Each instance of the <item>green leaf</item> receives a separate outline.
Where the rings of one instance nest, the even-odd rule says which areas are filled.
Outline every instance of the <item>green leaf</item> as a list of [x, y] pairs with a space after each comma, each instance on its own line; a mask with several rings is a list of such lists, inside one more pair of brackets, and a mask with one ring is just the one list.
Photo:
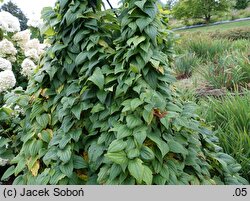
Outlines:
[[40, 115], [40, 114], [43, 110], [42, 104], [39, 102], [40, 103], [35, 103], [32, 108], [30, 117], [31, 119], [32, 120], [39, 115]]
[[73, 159], [73, 163], [74, 169], [83, 169], [88, 167], [88, 165], [86, 161], [84, 160], [82, 156], [78, 156], [74, 155]]
[[141, 184], [143, 179], [144, 167], [142, 164], [142, 161], [141, 160], [137, 158], [138, 159], [130, 160], [129, 159], [128, 168], [128, 169], [131, 175], [136, 179], [139, 184]]
[[144, 167], [143, 176], [143, 180], [147, 185], [151, 185], [152, 183], [153, 178], [153, 174], [150, 168], [146, 166], [142, 166]]
[[167, 180], [167, 179], [158, 174], [156, 175], [155, 175], [153, 179], [153, 183], [157, 185], [165, 185]]
[[23, 175], [19, 175], [21, 176], [16, 177], [14, 181], [13, 180], [13, 185], [25, 185], [26, 183], [25, 184], [25, 179]]
[[65, 134], [60, 141], [59, 146], [60, 149], [64, 149], [66, 145], [70, 142], [71, 138], [71, 136], [67, 134]]
[[71, 110], [75, 117], [79, 120], [80, 120], [80, 116], [83, 109], [83, 105], [81, 103], [77, 103], [79, 104], [73, 106]]
[[154, 159], [155, 157], [154, 153], [150, 148], [143, 145], [141, 149], [141, 158], [147, 161], [150, 161]]
[[94, 72], [93, 74], [88, 80], [92, 81], [93, 83], [99, 87], [99, 89], [100, 89], [102, 90], [104, 86], [104, 75], [102, 73], [101, 69], [98, 67], [97, 67]]
[[114, 180], [117, 176], [121, 174], [122, 170], [121, 166], [116, 164], [112, 164], [111, 168], [110, 169], [110, 174], [109, 178], [110, 180]]
[[160, 175], [168, 180], [169, 180], [169, 170], [167, 165], [163, 164], [162, 168], [160, 172]]
[[14, 174], [15, 170], [15, 166], [12, 166], [8, 168], [3, 175], [1, 179], [2, 180], [4, 180], [8, 178], [13, 174]]
[[148, 33], [148, 36], [152, 39], [150, 40], [155, 41], [157, 36], [157, 34], [158, 32], [156, 27], [152, 25], [147, 26], [144, 30], [146, 33], [147, 35]]
[[57, 148], [53, 147], [51, 148], [50, 148], [44, 156], [43, 159], [43, 160], [46, 165], [48, 161], [49, 162], [51, 160], [56, 160], [57, 159], [57, 155], [58, 151]]
[[103, 152], [104, 152], [104, 148], [103, 146], [98, 144], [95, 141], [94, 144], [93, 142], [89, 148], [88, 152], [88, 156], [90, 161], [93, 162], [97, 161], [100, 156], [102, 156]]
[[55, 53], [55, 52], [63, 49], [68, 46], [64, 44], [65, 45], [57, 43], [53, 45], [52, 51]]
[[173, 140], [169, 140], [168, 142], [169, 150], [170, 151], [174, 153], [180, 153], [184, 155], [184, 156], [188, 155], [188, 152], [186, 148], [184, 148], [184, 146], [178, 142]]
[[50, 78], [50, 80], [51, 82], [54, 76], [57, 71], [57, 68], [54, 66], [49, 66], [51, 67], [45, 70], [48, 74]]
[[117, 130], [117, 139], [121, 139], [126, 137], [132, 135], [132, 131], [125, 125], [119, 125], [118, 129]]
[[33, 140], [29, 146], [29, 152], [31, 156], [35, 156], [39, 151], [40, 150], [41, 150], [43, 146], [43, 142], [40, 140], [33, 139]]
[[81, 137], [82, 132], [81, 128], [80, 128], [76, 130], [72, 130], [68, 133], [75, 142], [79, 141], [80, 135]]
[[75, 68], [75, 67], [74, 63], [68, 64], [66, 61], [64, 64], [64, 68], [68, 74], [69, 75], [71, 75], [73, 71]]
[[26, 164], [26, 160], [24, 159], [21, 160], [20, 159], [15, 169], [15, 176], [16, 176], [25, 168]]
[[36, 181], [36, 185], [47, 185], [49, 182], [51, 177], [50, 172], [50, 168], [46, 168], [42, 173], [37, 176]]
[[68, 0], [62, 0], [58, 3], [60, 4], [60, 8], [63, 9], [66, 5], [68, 2]]
[[107, 166], [105, 166], [101, 168], [98, 174], [98, 177], [97, 182], [100, 183], [105, 183], [109, 175], [109, 167]]
[[131, 149], [127, 151], [127, 155], [129, 159], [133, 159], [139, 157], [140, 153], [138, 149], [136, 147], [135, 149]]
[[68, 177], [71, 177], [73, 173], [73, 168], [74, 168], [73, 164], [73, 160], [70, 160], [68, 163], [59, 165], [59, 167], [63, 174], [64, 174]]
[[138, 40], [137, 38], [133, 43], [135, 46], [136, 47], [142, 42], [147, 39], [146, 38], [145, 36], [140, 36], [139, 38], [138, 36]]
[[51, 139], [51, 136], [48, 130], [43, 130], [41, 133], [40, 137], [39, 138], [44, 141], [44, 142], [49, 143]]
[[139, 145], [142, 145], [145, 140], [147, 136], [147, 130], [149, 129], [145, 126], [141, 126], [143, 127], [139, 127], [135, 129], [134, 128], [133, 135], [135, 139]]
[[103, 47], [108, 48], [109, 47], [108, 43], [101, 39], [98, 41], [98, 44]]
[[78, 55], [75, 60], [75, 64], [78, 66], [85, 62], [87, 58], [88, 52], [82, 52], [79, 54]]
[[119, 140], [115, 140], [109, 145], [108, 152], [118, 152], [124, 150], [127, 145], [128, 144], [124, 141], [120, 139]]
[[72, 116], [71, 116], [67, 115], [69, 116], [64, 117], [62, 124], [62, 128], [65, 133], [67, 133], [71, 128], [75, 122], [73, 121], [72, 120]]
[[148, 136], [148, 138], [152, 140], [152, 141], [156, 143], [157, 147], [159, 148], [161, 152], [163, 157], [169, 152], [169, 148], [168, 144], [161, 139], [160, 136], [158, 136], [153, 133], [149, 133]]
[[157, 68], [158, 70], [160, 63], [161, 62], [154, 59], [150, 59], [150, 62], [156, 70]]
[[141, 105], [143, 104], [143, 100], [142, 102], [139, 98], [137, 98], [133, 99], [130, 103], [130, 104], [132, 111], [133, 111]]
[[150, 18], [140, 18], [136, 20], [136, 23], [140, 30], [142, 32], [146, 26], [148, 26], [152, 21], [152, 19]]
[[42, 31], [44, 35], [49, 36], [47, 37], [51, 36], [54, 36], [55, 34], [55, 32], [53, 28], [51, 27], [47, 27], [47, 29]]
[[152, 109], [145, 108], [142, 113], [143, 118], [146, 122], [148, 125], [152, 122], [153, 118], [154, 118], [153, 111]]
[[146, 7], [143, 9], [144, 12], [149, 15], [151, 19], [154, 19], [157, 13], [156, 7], [153, 5], [152, 6]]
[[139, 73], [140, 72], [140, 68], [139, 68], [138, 64], [133, 64], [131, 61], [130, 66], [130, 70], [134, 73]]
[[130, 46], [131, 46], [132, 43], [138, 39], [138, 36], [135, 36], [133, 37], [129, 39], [128, 38], [127, 45]]
[[105, 154], [105, 156], [111, 160], [113, 162], [117, 164], [121, 164], [119, 165], [126, 164], [128, 160], [128, 159], [125, 152], [123, 151], [119, 151], [121, 152], [114, 152]]
[[97, 93], [97, 97], [103, 105], [104, 103], [105, 105], [105, 101], [108, 94], [106, 91], [99, 90]]
[[73, 84], [72, 82], [66, 90], [66, 96], [68, 96], [74, 93], [76, 93], [80, 91], [81, 89], [81, 85], [80, 87], [77, 83], [73, 82]]
[[126, 118], [126, 120], [128, 128], [132, 129], [143, 124], [142, 120], [138, 117], [134, 115], [128, 115]]
[[144, 5], [146, 2], [146, 0], [142, 0], [140, 1], [136, 1], [134, 4], [137, 6], [143, 11]]
[[67, 146], [65, 149], [61, 150], [58, 151], [57, 155], [60, 159], [62, 161], [65, 163], [67, 163], [71, 158], [71, 154], [72, 154], [70, 146]]
[[[145, 42], [140, 44], [140, 48], [145, 52], [143, 53], [147, 53], [149, 50], [151, 43], [149, 41], [145, 41]], [[147, 55], [142, 54], [144, 55], [145, 58]]]
[[178, 112], [182, 112], [182, 109], [178, 106], [175, 104], [169, 102], [166, 107], [167, 107], [167, 110], [170, 111]]
[[57, 167], [55, 170], [55, 172], [52, 176], [50, 180], [50, 184], [53, 185], [59, 184], [58, 183], [59, 181], [63, 179], [66, 175], [62, 173], [60, 169]]
[[75, 13], [73, 13], [70, 9], [66, 12], [65, 16], [67, 25], [68, 26], [71, 24], [76, 20], [77, 16]]
[[167, 114], [165, 117], [160, 119], [160, 121], [165, 128], [168, 129], [169, 129], [170, 122], [171, 120], [171, 116], [170, 118]]
[[40, 115], [36, 117], [36, 120], [38, 123], [42, 128], [46, 128], [49, 122], [49, 115], [44, 113], [45, 114]]
[[75, 45], [79, 44], [79, 42], [85, 37], [85, 33], [84, 35], [81, 31], [79, 32], [75, 35], [75, 36], [73, 41]]
[[91, 113], [94, 114], [92, 113], [97, 113], [104, 110], [106, 108], [102, 105], [104, 104], [99, 103], [97, 104], [92, 108]]

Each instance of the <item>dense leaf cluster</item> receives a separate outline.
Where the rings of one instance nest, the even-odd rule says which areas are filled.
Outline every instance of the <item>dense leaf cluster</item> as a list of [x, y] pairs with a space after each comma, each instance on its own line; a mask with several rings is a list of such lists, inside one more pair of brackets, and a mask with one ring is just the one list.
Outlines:
[[59, 0], [54, 10], [50, 9], [45, 10], [44, 16], [47, 20], [47, 25], [44, 29], [46, 34], [50, 37], [52, 44], [41, 62], [39, 71], [29, 86], [27, 92], [31, 97], [29, 101], [31, 107], [27, 109], [25, 123], [23, 130], [26, 134], [22, 137], [23, 145], [21, 152], [12, 162], [17, 164], [14, 169], [13, 165], [6, 173], [5, 177], [14, 173], [17, 177], [15, 184], [214, 184], [218, 183], [233, 184], [238, 184], [246, 182], [237, 173], [240, 167], [232, 157], [223, 153], [220, 147], [214, 145], [217, 140], [211, 132], [203, 126], [195, 112], [195, 107], [191, 104], [179, 102], [178, 94], [172, 84], [174, 80], [169, 63], [169, 57], [171, 53], [170, 34], [162, 23], [155, 0], [125, 0], [117, 22], [110, 11], [103, 11], [97, 6], [94, 13], [87, 0]]

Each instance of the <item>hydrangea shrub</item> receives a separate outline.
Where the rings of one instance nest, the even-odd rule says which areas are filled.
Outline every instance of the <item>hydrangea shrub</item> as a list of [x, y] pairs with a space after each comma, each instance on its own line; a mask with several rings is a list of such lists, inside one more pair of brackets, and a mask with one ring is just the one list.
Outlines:
[[[0, 30], [1, 34], [0, 43], [0, 166], [9, 165], [10, 160], [20, 151], [21, 140], [20, 123], [24, 115], [23, 109], [28, 103], [23, 89], [26, 89], [29, 79], [35, 72], [38, 62], [44, 51], [45, 45], [40, 43], [38, 39], [31, 39], [31, 31], [28, 29], [20, 32], [20, 25], [18, 19], [7, 12], [1, 10], [0, 15]], [[1, 174], [3, 171], [1, 168]]]

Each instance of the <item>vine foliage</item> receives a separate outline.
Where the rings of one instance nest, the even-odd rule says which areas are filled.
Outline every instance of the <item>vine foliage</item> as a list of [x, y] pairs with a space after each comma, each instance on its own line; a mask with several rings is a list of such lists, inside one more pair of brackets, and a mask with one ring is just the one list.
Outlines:
[[237, 174], [240, 168], [233, 158], [222, 152], [221, 148], [216, 145], [217, 139], [214, 135], [204, 124], [195, 113], [195, 105], [181, 102], [173, 84], [174, 80], [169, 60], [172, 51], [171, 32], [167, 30], [158, 11], [156, 0], [125, 0], [117, 20], [112, 12], [100, 10], [100, 0], [94, 11], [87, 0], [58, 0], [54, 9], [45, 9], [43, 16], [47, 22], [44, 32], [50, 39], [52, 45], [40, 63], [40, 70], [29, 84], [28, 90], [30, 107], [27, 108], [22, 139], [23, 145], [19, 155], [12, 161], [14, 165], [6, 172], [5, 177], [13, 174], [17, 175], [14, 184], [193, 184], [241, 184], [247, 182]]

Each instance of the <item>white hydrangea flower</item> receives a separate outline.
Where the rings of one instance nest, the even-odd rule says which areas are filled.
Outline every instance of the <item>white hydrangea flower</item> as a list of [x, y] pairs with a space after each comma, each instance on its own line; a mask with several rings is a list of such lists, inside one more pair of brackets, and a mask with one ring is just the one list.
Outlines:
[[20, 23], [18, 19], [8, 12], [4, 11], [1, 11], [0, 14], [0, 28], [4, 30], [4, 31], [11, 32], [16, 32], [20, 31]]
[[6, 71], [1, 71], [0, 74], [0, 93], [5, 91], [14, 87], [16, 83], [16, 80], [14, 74], [11, 70], [4, 70]]
[[23, 49], [25, 48], [25, 44], [30, 40], [31, 33], [29, 29], [26, 29], [26, 30], [18, 32], [17, 33], [13, 35], [12, 40], [17, 42], [18, 45]]
[[25, 76], [29, 77], [33, 74], [36, 67], [35, 63], [31, 60], [28, 58], [24, 59], [24, 60], [21, 65], [22, 68], [21, 73], [22, 74]]
[[17, 53], [17, 51], [13, 44], [13, 43], [6, 39], [2, 39], [4, 40], [0, 41], [0, 57], [8, 58], [9, 61], [14, 62], [16, 60], [15, 56]]
[[6, 59], [0, 57], [0, 69], [3, 70], [12, 70], [12, 65], [10, 61]]
[[41, 27], [43, 23], [41, 19], [33, 17], [33, 18], [28, 20], [27, 25], [31, 27], [38, 28], [40, 28]]
[[23, 114], [24, 116], [25, 113], [23, 109], [18, 105], [15, 105], [14, 110], [15, 110], [17, 114]]
[[25, 51], [25, 56], [32, 59], [32, 60], [37, 61], [39, 60], [39, 56], [37, 50], [33, 48], [31, 49], [29, 49]]
[[7, 159], [0, 158], [0, 166], [6, 166], [9, 162], [9, 160]]
[[38, 39], [34, 39], [30, 40], [26, 43], [25, 48], [28, 49], [34, 49], [38, 50], [40, 47], [40, 43]]
[[40, 44], [39, 40], [37, 39], [33, 39], [31, 40], [30, 40], [26, 43], [25, 48], [26, 52], [27, 51], [30, 49], [36, 49], [39, 56], [44, 53], [44, 50], [43, 49], [47, 46], [43, 44]]

